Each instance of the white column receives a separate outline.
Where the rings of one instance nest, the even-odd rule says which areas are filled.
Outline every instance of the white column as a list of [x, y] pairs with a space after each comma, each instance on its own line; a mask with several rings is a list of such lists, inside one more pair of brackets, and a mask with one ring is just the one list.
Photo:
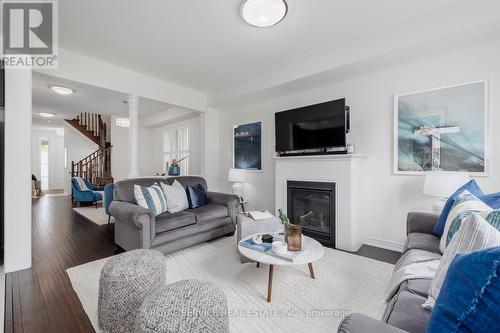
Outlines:
[[138, 177], [139, 175], [138, 160], [138, 145], [139, 135], [138, 112], [138, 105], [139, 97], [134, 95], [128, 95], [129, 119], [129, 144], [128, 157], [129, 161], [128, 176], [129, 178]]
[[32, 98], [32, 74], [31, 69], [5, 69], [5, 152], [4, 163], [5, 167], [4, 192], [4, 236], [5, 242], [4, 263], [6, 272], [10, 272], [25, 269], [31, 267], [31, 153]]

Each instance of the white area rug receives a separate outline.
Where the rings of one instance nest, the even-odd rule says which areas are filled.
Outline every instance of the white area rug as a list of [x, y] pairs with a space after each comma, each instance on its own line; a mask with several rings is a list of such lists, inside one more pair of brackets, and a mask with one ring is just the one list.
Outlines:
[[[360, 312], [380, 319], [384, 308], [384, 293], [392, 271], [393, 265], [331, 249], [325, 249], [325, 256], [314, 264], [316, 280], [310, 278], [307, 267], [275, 267], [273, 283], [273, 298], [271, 303], [266, 302], [268, 271], [267, 264], [257, 268], [251, 263], [241, 264], [236, 249], [236, 241], [234, 237], [220, 239], [171, 254], [166, 256], [167, 276], [168, 283], [186, 279], [197, 279], [210, 281], [222, 288], [228, 299], [231, 332], [330, 332], [334, 333], [345, 312]], [[67, 272], [73, 286], [96, 332], [100, 332], [97, 322], [98, 281], [101, 270], [107, 258], [68, 269]]]
[[[74, 211], [88, 220], [95, 223], [99, 225], [107, 225], [108, 221], [108, 216], [105, 212], [104, 208], [100, 207], [96, 209], [95, 206], [86, 206], [84, 207], [79, 207], [73, 208]], [[114, 219], [112, 216], [111, 219], [110, 223], [114, 223]]]

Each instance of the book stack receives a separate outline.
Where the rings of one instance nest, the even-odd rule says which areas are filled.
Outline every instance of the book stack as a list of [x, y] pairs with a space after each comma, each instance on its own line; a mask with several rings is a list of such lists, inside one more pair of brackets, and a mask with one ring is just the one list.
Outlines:
[[272, 248], [272, 244], [270, 243], [265, 243], [257, 244], [253, 243], [253, 242], [252, 238], [241, 241], [240, 244], [242, 246], [259, 252], [266, 253]]

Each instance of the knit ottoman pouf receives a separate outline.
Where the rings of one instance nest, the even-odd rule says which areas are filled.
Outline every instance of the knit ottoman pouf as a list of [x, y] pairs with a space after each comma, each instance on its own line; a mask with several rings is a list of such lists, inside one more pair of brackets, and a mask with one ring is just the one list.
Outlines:
[[134, 327], [135, 319], [138, 312], [145, 299], [152, 294], [165, 286], [165, 278], [166, 270], [164, 261], [164, 257], [159, 251], [139, 249], [128, 252], [112, 257], [104, 266], [101, 272], [99, 282], [98, 309], [98, 323], [100, 328], [109, 333], [118, 333], [134, 332]]
[[229, 332], [229, 324], [227, 302], [225, 295], [218, 287], [208, 282], [196, 280], [184, 280], [166, 286], [157, 292], [148, 297], [140, 309], [136, 319], [136, 333], [210, 333]]

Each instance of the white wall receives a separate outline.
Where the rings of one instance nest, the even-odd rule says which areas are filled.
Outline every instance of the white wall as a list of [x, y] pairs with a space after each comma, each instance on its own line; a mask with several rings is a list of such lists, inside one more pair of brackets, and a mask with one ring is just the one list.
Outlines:
[[164, 151], [163, 142], [163, 133], [170, 128], [188, 127], [189, 139], [188, 137], [190, 153], [188, 158], [189, 166], [188, 175], [201, 175], [201, 143], [200, 120], [200, 115], [193, 116], [194, 117], [180, 121], [170, 123], [170, 124], [159, 127], [153, 129], [152, 137], [152, 141], [150, 146], [153, 160], [153, 168], [156, 172], [161, 173], [165, 171], [165, 166], [163, 158]]
[[[494, 124], [500, 123], [500, 38], [496, 36], [486, 36], [472, 41], [466, 41], [459, 45], [448, 45], [404, 53], [392, 58], [359, 67], [353, 67], [329, 76], [325, 75], [319, 80], [306, 79], [254, 99], [247, 99], [239, 105], [235, 104], [225, 107], [220, 117], [220, 170], [218, 179], [225, 190], [230, 190], [230, 186], [225, 179], [232, 160], [231, 156], [232, 125], [257, 121], [263, 121], [263, 172], [249, 172], [246, 190], [250, 209], [263, 209], [274, 210], [274, 163], [271, 157], [274, 151], [274, 113], [292, 108], [345, 97], [351, 108], [351, 132], [347, 141], [355, 143], [357, 152], [368, 156], [364, 166], [363, 188], [365, 195], [360, 228], [368, 242], [374, 243], [380, 240], [388, 246], [400, 246], [405, 238], [405, 216], [410, 211], [430, 211], [433, 199], [422, 195], [423, 176], [392, 175], [393, 153], [393, 95], [485, 79], [489, 79], [489, 120], [492, 145], [500, 142], [500, 135]], [[493, 148], [490, 163], [491, 176], [478, 178], [479, 182], [486, 192], [500, 191], [500, 151]]]
[[49, 142], [49, 190], [65, 189], [66, 173], [64, 166], [64, 137], [56, 134], [55, 130], [43, 129], [37, 129], [32, 131], [31, 158], [31, 172], [39, 179], [41, 178], [40, 169], [40, 142], [41, 138], [47, 138]]
[[[112, 175], [115, 181], [126, 178], [128, 174], [128, 146], [129, 128], [126, 128], [117, 126], [115, 121], [118, 116], [111, 116], [111, 139], [112, 151], [111, 160]], [[140, 176], [149, 176], [154, 175], [153, 159], [152, 152], [155, 150], [151, 147], [152, 141], [152, 130], [142, 126], [141, 120], [139, 120], [139, 172]]]
[[31, 267], [31, 154], [32, 90], [32, 71], [25, 69], [21, 70], [5, 69], [5, 76], [5, 156], [5, 162], [4, 203], [5, 207], [4, 218], [5, 222], [4, 231], [5, 247], [4, 256], [5, 272], [11, 272]]
[[99, 147], [93, 142], [69, 124], [65, 124], [64, 127], [64, 146], [67, 150], [67, 154], [68, 164], [65, 170], [65, 188], [64, 186], [65, 193], [71, 193], [71, 164], [73, 160], [76, 164], [78, 162], [98, 149]]

